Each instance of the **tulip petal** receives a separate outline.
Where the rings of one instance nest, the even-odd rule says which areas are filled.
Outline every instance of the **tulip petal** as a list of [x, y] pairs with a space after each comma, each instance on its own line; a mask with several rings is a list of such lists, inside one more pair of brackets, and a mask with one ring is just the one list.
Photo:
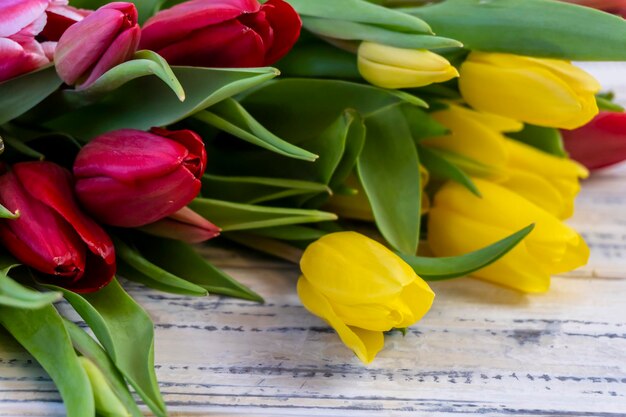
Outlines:
[[367, 364], [372, 362], [377, 353], [384, 347], [384, 336], [382, 332], [365, 330], [360, 328], [347, 326], [336, 314], [328, 300], [314, 289], [304, 277], [300, 277], [297, 286], [298, 294], [305, 308], [315, 315], [325, 320], [338, 334], [343, 343], [353, 351], [361, 361]]
[[268, 21], [273, 31], [273, 40], [269, 49], [266, 53], [264, 65], [272, 65], [288, 53], [299, 38], [302, 25], [300, 17], [290, 4], [282, 0], [269, 0], [260, 8], [265, 12], [267, 21]]
[[72, 180], [70, 172], [53, 163], [47, 162], [26, 162], [14, 165], [15, 175], [22, 184], [27, 184], [27, 191], [31, 196], [56, 212], [69, 223], [87, 246], [91, 252], [101, 257], [110, 265], [114, 264], [115, 258], [113, 243], [103, 229], [81, 211], [76, 203], [72, 190]]
[[88, 251], [86, 259], [86, 267], [84, 275], [78, 280], [72, 283], [58, 283], [52, 280], [48, 280], [51, 284], [63, 286], [65, 288], [78, 293], [88, 293], [95, 292], [103, 288], [113, 280], [116, 270], [116, 262], [110, 263], [104, 259]]
[[205, 172], [207, 160], [206, 148], [202, 139], [198, 134], [190, 130], [182, 130], [172, 131], [160, 128], [153, 128], [149, 131], [156, 135], [170, 139], [181, 144], [188, 150], [188, 154], [183, 163], [197, 178], [200, 178]]
[[159, 221], [141, 227], [140, 230], [149, 234], [168, 238], [190, 243], [200, 243], [216, 237], [220, 234], [221, 229], [187, 207], [185, 207], [173, 214]]
[[43, 15], [49, 3], [49, 0], [3, 0], [0, 6], [0, 37], [8, 37], [18, 32], [30, 24]]
[[46, 56], [45, 52], [39, 43], [33, 39], [25, 39], [23, 43], [12, 39], [0, 38], [0, 82], [28, 72], [32, 71], [48, 64], [49, 60]]
[[91, 11], [78, 9], [68, 6], [53, 6], [48, 8], [46, 12], [47, 16], [47, 23], [40, 35], [44, 38], [49, 41], [57, 42], [68, 28], [76, 22], [80, 21], [91, 13]]
[[246, 13], [255, 13], [261, 8], [257, 0], [190, 0], [158, 13], [147, 21], [144, 25], [141, 37], [140, 48], [158, 51], [165, 45], [169, 45], [186, 39], [196, 30], [228, 21], [236, 18]]
[[509, 189], [522, 196], [531, 202], [542, 208], [560, 219], [564, 219], [568, 217], [570, 213], [570, 205], [573, 209], [573, 204], [568, 205], [563, 197], [559, 192], [559, 189], [550, 183], [549, 180], [531, 171], [527, 171], [516, 169], [510, 169], [507, 173], [507, 178], [499, 184]]

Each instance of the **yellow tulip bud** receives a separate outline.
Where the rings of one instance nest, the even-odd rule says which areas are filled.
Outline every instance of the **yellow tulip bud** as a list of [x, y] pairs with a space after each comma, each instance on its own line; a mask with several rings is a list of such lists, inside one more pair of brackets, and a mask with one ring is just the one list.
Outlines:
[[423, 145], [452, 152], [471, 159], [497, 171], [505, 166], [507, 159], [507, 152], [504, 142], [504, 137], [501, 132], [519, 131], [523, 128], [523, 124], [514, 120], [491, 114], [478, 112], [452, 103], [448, 103], [448, 108], [430, 114], [434, 119], [450, 130], [450, 134], [442, 137], [429, 138], [422, 141]]
[[582, 126], [592, 119], [599, 111], [594, 96], [601, 88], [598, 82], [589, 74], [566, 61], [551, 59], [543, 59], [499, 53], [472, 52], [460, 68], [459, 88], [465, 101], [478, 110], [497, 114], [536, 125], [572, 129]]
[[560, 219], [567, 219], [573, 214], [575, 197], [581, 189], [579, 179], [588, 177], [589, 173], [584, 166], [570, 159], [557, 157], [515, 140], [505, 139], [504, 143], [508, 152], [508, 178], [500, 184], [522, 196]]
[[456, 256], [476, 250], [491, 244], [533, 223], [536, 227], [524, 240], [503, 257], [489, 266], [472, 274], [472, 276], [528, 293], [543, 292], [549, 289], [551, 275], [572, 270], [586, 264], [590, 251], [581, 236], [554, 216], [516, 193], [501, 186], [482, 179], [472, 178], [482, 194], [482, 198], [477, 197], [461, 185], [450, 182], [443, 186], [435, 196], [434, 203], [429, 215], [428, 230], [428, 242], [435, 256]]
[[408, 49], [398, 48], [386, 45], [369, 42], [362, 42], [358, 50], [358, 67], [361, 74], [371, 84], [384, 88], [394, 89], [420, 87], [434, 83], [447, 81], [459, 75], [457, 70], [443, 57], [427, 50]]
[[355, 352], [358, 358], [365, 363], [370, 363], [383, 347], [384, 341], [383, 331], [411, 326], [427, 313], [434, 299], [434, 293], [409, 265], [383, 245], [363, 235], [353, 232], [340, 232], [326, 235], [310, 245], [305, 251], [300, 263], [302, 274], [297, 285], [299, 297], [306, 309], [328, 322], [337, 332], [343, 343]]

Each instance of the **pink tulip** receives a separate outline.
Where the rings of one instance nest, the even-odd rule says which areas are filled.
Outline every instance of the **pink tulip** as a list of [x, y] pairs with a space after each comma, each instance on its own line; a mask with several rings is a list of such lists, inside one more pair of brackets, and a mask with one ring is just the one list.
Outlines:
[[54, 56], [57, 72], [62, 80], [69, 85], [77, 85], [81, 88], [85, 88], [94, 83], [99, 77], [112, 68], [130, 59], [136, 51], [140, 36], [140, 29], [137, 23], [137, 11], [133, 3], [115, 2], [104, 6], [68, 28], [60, 38]]
[[158, 13], [147, 21], [143, 27], [140, 48], [154, 50], [165, 58], [170, 64], [209, 67], [256, 67], [270, 65], [284, 56], [292, 47], [298, 38], [301, 27], [301, 20], [293, 8], [283, 0], [270, 0], [262, 5], [256, 0], [190, 0]]
[[626, 113], [602, 112], [584, 127], [569, 131], [563, 129], [562, 133], [565, 147], [571, 157], [592, 170], [609, 166], [626, 160]]
[[154, 128], [150, 133], [138, 130], [124, 129], [106, 133], [92, 140], [79, 152], [74, 165], [74, 173], [77, 180], [75, 188], [79, 199], [88, 212], [103, 223], [121, 227], [138, 227], [153, 223], [175, 213], [184, 207], [199, 194], [201, 183], [200, 179], [206, 167], [206, 152], [201, 138], [190, 130], [170, 131], [164, 129]]
[[16, 164], [9, 170], [5, 170], [0, 176], [0, 203], [13, 212], [20, 214], [16, 220], [0, 219], [0, 243], [21, 262], [44, 274], [47, 282], [67, 288], [77, 292], [89, 292], [96, 291], [109, 283], [115, 272], [115, 256], [113, 244], [108, 236], [98, 224], [81, 212], [75, 200], [72, 190], [72, 180], [70, 172], [52, 162], [26, 162]]
[[154, 223], [143, 226], [140, 230], [153, 235], [183, 241], [190, 243], [200, 243], [218, 236], [222, 230], [186, 206], [171, 215]]
[[52, 2], [46, 11], [47, 21], [46, 25], [39, 37], [47, 41], [58, 42], [62, 35], [70, 26], [82, 20], [93, 12], [91, 10], [77, 9], [67, 5], [67, 1], [57, 0]]

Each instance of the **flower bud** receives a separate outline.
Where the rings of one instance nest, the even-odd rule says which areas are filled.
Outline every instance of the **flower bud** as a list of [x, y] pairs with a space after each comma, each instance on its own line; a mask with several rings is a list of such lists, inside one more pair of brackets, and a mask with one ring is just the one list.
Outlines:
[[0, 219], [0, 243], [22, 263], [44, 274], [47, 282], [64, 287], [77, 292], [89, 292], [98, 290], [110, 282], [115, 272], [115, 256], [113, 244], [102, 228], [79, 209], [72, 192], [72, 181], [70, 172], [55, 164], [48, 162], [26, 162], [16, 164], [9, 170], [0, 175], [0, 203], [12, 212], [19, 213], [19, 219]]
[[571, 158], [578, 161], [590, 169], [593, 170], [609, 166], [626, 160], [626, 113], [601, 112], [598, 116], [584, 126], [575, 130], [569, 131], [562, 131], [565, 147]]
[[185, 207], [171, 215], [154, 223], [149, 224], [141, 227], [140, 230], [153, 235], [182, 241], [190, 243], [200, 243], [218, 236], [222, 230], [189, 208]]
[[535, 224], [534, 230], [520, 243], [504, 256], [489, 266], [473, 273], [472, 276], [521, 291], [531, 293], [544, 292], [549, 289], [551, 275], [566, 272], [585, 265], [589, 257], [589, 249], [580, 235], [553, 215], [517, 194], [499, 185], [477, 178], [472, 178], [483, 197], [477, 197], [460, 184], [449, 182], [440, 189], [435, 196], [433, 206], [430, 210], [428, 224], [428, 242], [431, 250], [438, 257], [457, 256], [474, 251], [494, 243], [531, 224]]
[[72, 25], [64, 32], [59, 41], [54, 55], [55, 65], [60, 78], [67, 84], [86, 88], [94, 82], [102, 75], [112, 68], [130, 59], [136, 51], [140, 36], [140, 30], [137, 20], [137, 11], [133, 3], [114, 2], [100, 8], [79, 22]]
[[461, 66], [460, 73], [459, 87], [465, 101], [476, 110], [500, 115], [535, 125], [571, 129], [581, 126], [591, 120], [598, 112], [595, 95], [600, 89], [599, 83], [589, 74], [566, 61], [551, 59], [544, 59], [500, 53], [472, 52]]
[[326, 235], [307, 247], [300, 262], [302, 273], [297, 286], [299, 296], [306, 309], [328, 322], [337, 332], [343, 343], [354, 351], [361, 361], [369, 364], [384, 345], [384, 332], [396, 328], [405, 328], [420, 320], [429, 310], [434, 298], [434, 293], [409, 265], [383, 245], [363, 235], [353, 232], [340, 232]]
[[358, 67], [361, 74], [368, 82], [379, 87], [395, 89], [421, 87], [434, 83], [443, 82], [459, 76], [457, 70], [443, 57], [427, 50], [405, 49], [369, 42], [362, 42], [358, 50]]
[[172, 65], [183, 65], [207, 67], [257, 67], [271, 65], [280, 59], [292, 48], [299, 36], [301, 27], [301, 20], [293, 8], [284, 0], [270, 0], [261, 5], [257, 0], [191, 0], [159, 12], [145, 23], [142, 31], [140, 47], [156, 51]]
[[201, 184], [200, 179], [206, 167], [206, 152], [201, 138], [190, 130], [171, 131], [155, 128], [148, 132], [131, 129], [116, 130], [102, 135], [94, 139], [81, 149], [75, 161], [74, 172], [76, 179], [76, 193], [81, 203], [89, 213], [104, 224], [122, 227], [138, 227], [153, 223], [175, 213], [187, 205], [200, 191]]

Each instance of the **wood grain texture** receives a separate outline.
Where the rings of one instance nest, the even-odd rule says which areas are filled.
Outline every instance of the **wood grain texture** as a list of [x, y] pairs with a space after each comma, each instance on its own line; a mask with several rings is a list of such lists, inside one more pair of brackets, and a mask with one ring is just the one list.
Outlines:
[[[324, 322], [304, 311], [294, 291], [298, 270], [284, 263], [246, 253], [207, 248], [206, 256], [267, 298], [265, 305], [219, 297], [195, 298], [163, 294], [126, 282], [126, 288], [150, 313], [156, 324], [156, 357], [158, 377], [172, 416], [242, 415], [259, 416], [455, 416], [462, 413], [490, 416], [626, 416], [626, 169], [605, 171], [586, 182], [577, 203], [577, 213], [570, 223], [583, 233], [592, 250], [590, 264], [554, 281], [548, 294], [528, 296], [468, 278], [432, 284], [438, 296], [430, 313], [404, 336], [398, 333], [387, 336], [385, 348], [370, 367], [362, 365]], [[64, 416], [62, 404], [48, 376], [17, 346], [5, 343], [6, 334], [0, 334], [0, 416]]]

